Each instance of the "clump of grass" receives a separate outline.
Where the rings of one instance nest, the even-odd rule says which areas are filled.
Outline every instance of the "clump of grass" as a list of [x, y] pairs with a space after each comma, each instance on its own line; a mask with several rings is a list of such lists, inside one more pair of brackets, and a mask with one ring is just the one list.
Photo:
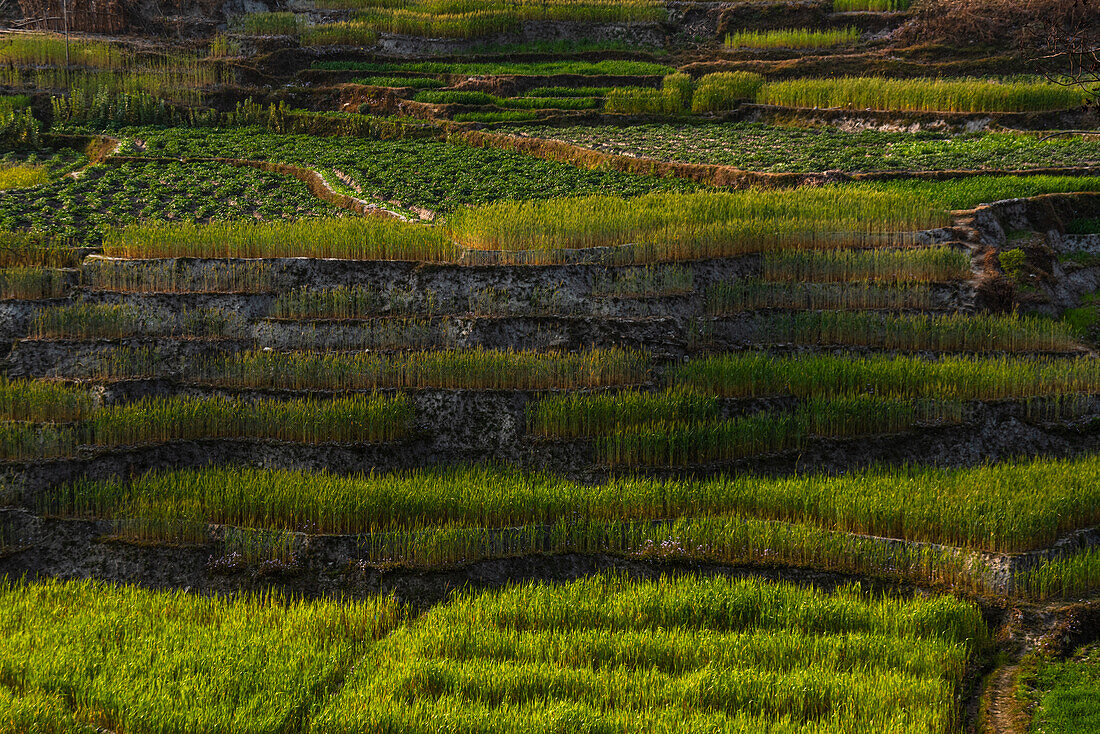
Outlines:
[[800, 397], [826, 397], [863, 392], [909, 399], [930, 399], [956, 401], [1017, 400], [1050, 396], [1100, 393], [1100, 360], [1083, 359], [1006, 357], [984, 358], [965, 356], [932, 359], [885, 356], [847, 357], [828, 355], [775, 356], [763, 353], [717, 355], [695, 359], [673, 371], [669, 383], [695, 390], [701, 394], [725, 397], [755, 397], [789, 395]]
[[771, 48], [816, 49], [855, 44], [861, 36], [857, 29], [849, 27], [842, 29], [815, 30], [806, 28], [798, 29], [759, 31], [741, 31], [726, 35], [724, 46], [728, 49], [747, 48]]
[[1080, 348], [1073, 331], [1063, 323], [1039, 317], [1013, 315], [1003, 316], [981, 314], [969, 315], [897, 315], [851, 312], [808, 312], [773, 317], [764, 328], [767, 337], [775, 341], [801, 344], [865, 346], [880, 349], [905, 351], [970, 352], [1069, 352]]
[[10, 381], [0, 377], [0, 420], [24, 422], [70, 422], [83, 420], [91, 415], [93, 408], [93, 401], [90, 393], [84, 390], [44, 381]]
[[50, 178], [48, 169], [44, 166], [26, 165], [0, 167], [0, 190], [31, 187], [49, 183]]
[[246, 352], [215, 358], [196, 366], [194, 373], [201, 382], [228, 386], [300, 389], [332, 389], [413, 388], [532, 390], [577, 388], [637, 384], [648, 380], [649, 362], [643, 353], [618, 349], [596, 349], [574, 353], [544, 353], [532, 351], [497, 351], [478, 348], [471, 350], [449, 350], [414, 352], [406, 354], [367, 354]]
[[0, 269], [0, 300], [36, 300], [60, 298], [68, 293], [66, 276], [58, 269], [32, 266]]
[[941, 282], [968, 278], [972, 275], [970, 258], [966, 253], [945, 247], [895, 250], [868, 250], [804, 251], [792, 250], [766, 253], [763, 259], [762, 276], [764, 280], [796, 283], [818, 282], [871, 281], [886, 283]]
[[571, 393], [542, 399], [528, 412], [528, 431], [535, 435], [551, 438], [572, 438], [604, 435], [620, 430], [628, 430], [638, 426], [667, 423], [702, 422], [717, 419], [719, 406], [714, 398], [702, 396], [696, 391], [674, 390], [662, 393], [627, 391], [616, 393], [587, 394]]
[[738, 71], [734, 72], [721, 72], [704, 75], [698, 82], [692, 99], [691, 108], [693, 113], [719, 112], [736, 108], [742, 102], [754, 99], [764, 82], [763, 76], [749, 72]]
[[142, 321], [135, 307], [123, 304], [101, 304], [80, 303], [55, 307], [40, 310], [31, 323], [30, 333], [33, 338], [45, 339], [50, 338], [69, 338], [84, 339], [107, 338], [121, 338], [135, 335], [142, 330]]
[[687, 294], [693, 292], [693, 269], [676, 266], [655, 267], [647, 266], [622, 270], [613, 275], [599, 276], [593, 286], [592, 293], [593, 297], [634, 298], [658, 297]]
[[374, 289], [361, 286], [353, 286], [319, 290], [303, 287], [279, 295], [273, 303], [268, 315], [272, 318], [291, 319], [329, 318], [342, 319], [357, 318], [380, 313], [385, 303], [380, 292]]
[[886, 310], [931, 309], [935, 304], [934, 292], [926, 285], [916, 284], [885, 286], [862, 283], [853, 284], [777, 283], [757, 280], [739, 280], [732, 283], [716, 283], [708, 289], [705, 307], [709, 316], [726, 316], [745, 311], [762, 309], [811, 310]]
[[486, 92], [477, 91], [444, 90], [420, 92], [414, 97], [414, 101], [435, 104], [487, 105], [494, 104], [498, 98]]
[[209, 263], [200, 268], [188, 269], [180, 267], [178, 263], [167, 261], [140, 262], [96, 259], [82, 267], [83, 285], [92, 290], [129, 293], [264, 293], [274, 291], [273, 274], [269, 264], [261, 262], [237, 262], [229, 261]]
[[609, 113], [640, 115], [674, 115], [683, 112], [683, 103], [681, 95], [677, 89], [654, 89], [635, 87], [618, 87], [610, 90], [605, 99], [604, 110]]
[[1042, 601], [1059, 598], [1085, 597], [1100, 588], [1100, 549], [1089, 549], [1054, 559], [1046, 559], [1033, 568], [1013, 575], [1013, 586], [1016, 593], [1022, 596]]
[[1034, 82], [1005, 82], [976, 79], [949, 80], [937, 79], [889, 79], [877, 77], [845, 77], [828, 79], [800, 79], [768, 83], [762, 86], [757, 96], [759, 103], [804, 108], [837, 108], [978, 113], [983, 112], [1022, 112], [1064, 110], [1081, 106], [1084, 100], [1082, 92], [1050, 83]]
[[470, 112], [460, 113], [453, 115], [452, 119], [456, 122], [493, 123], [502, 122], [523, 122], [532, 121], [538, 118], [538, 114], [530, 111], [489, 111], [487, 112]]
[[234, 222], [204, 224], [154, 224], [136, 225], [109, 231], [104, 237], [104, 253], [110, 257], [129, 258], [172, 258], [176, 257], [247, 258], [309, 257], [450, 262], [457, 258], [456, 248], [442, 229], [424, 225], [411, 224], [382, 217], [351, 217], [251, 224]]

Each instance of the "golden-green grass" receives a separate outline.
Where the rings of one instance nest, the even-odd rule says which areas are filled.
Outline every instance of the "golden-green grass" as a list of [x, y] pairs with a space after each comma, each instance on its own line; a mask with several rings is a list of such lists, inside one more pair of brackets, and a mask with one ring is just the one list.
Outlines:
[[28, 165], [17, 165], [13, 166], [0, 167], [0, 190], [33, 187], [50, 182], [49, 172], [44, 166]]
[[771, 48], [816, 49], [855, 44], [861, 36], [857, 29], [849, 27], [841, 29], [816, 30], [807, 28], [761, 31], [741, 31], [726, 34], [724, 45], [727, 49], [748, 48]]
[[0, 580], [0, 729], [7, 732], [73, 732], [103, 729], [144, 734], [175, 732], [279, 732], [300, 729], [329, 690], [337, 688], [350, 669], [368, 653], [377, 640], [399, 624], [405, 613], [392, 597], [336, 601], [305, 601], [272, 594], [202, 595], [178, 591], [155, 591], [94, 581], [13, 582]]

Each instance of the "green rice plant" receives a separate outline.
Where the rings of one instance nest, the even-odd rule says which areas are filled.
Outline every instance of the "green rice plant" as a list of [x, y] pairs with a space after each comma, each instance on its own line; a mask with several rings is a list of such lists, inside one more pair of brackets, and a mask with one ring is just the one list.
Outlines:
[[[767, 533], [789, 534], [787, 550], [809, 560], [820, 543], [816, 565], [841, 562], [828, 548], [834, 540], [851, 549], [852, 538], [828, 540], [821, 532], [893, 538], [992, 552], [1018, 552], [1048, 546], [1067, 533], [1100, 523], [1100, 458], [1088, 456], [1075, 459], [1031, 459], [960, 469], [914, 466], [869, 468], [838, 475], [811, 473], [777, 477], [736, 474], [707, 479], [660, 479], [621, 474], [598, 483], [580, 483], [547, 473], [526, 473], [510, 468], [463, 466], [350, 476], [330, 473], [259, 469], [239, 466], [153, 472], [128, 480], [78, 481], [41, 494], [38, 509], [45, 514], [151, 519], [284, 530], [312, 527], [319, 533], [366, 534], [364, 552], [375, 562], [416, 553], [416, 548], [399, 549], [386, 543], [415, 544], [415, 532], [467, 528], [465, 537], [496, 554], [509, 545], [507, 530], [527, 526], [536, 537], [516, 536], [516, 553], [532, 543], [531, 552], [554, 552], [555, 546], [542, 545], [549, 526], [568, 528], [582, 518], [593, 525], [578, 529], [561, 551], [584, 549], [586, 532], [598, 532], [589, 552], [624, 551], [645, 543], [614, 539], [616, 523], [651, 523], [640, 532], [665, 533], [671, 520], [700, 524], [730, 520], [726, 527], [760, 535], [758, 546], [740, 546], [739, 552], [768, 549]], [[767, 532], [768, 524], [790, 523]]]
[[1063, 323], [1040, 317], [1012, 315], [1004, 316], [981, 314], [936, 315], [920, 314], [895, 315], [853, 312], [804, 312], [771, 317], [763, 329], [767, 339], [782, 343], [864, 346], [887, 350], [953, 352], [1071, 352], [1081, 348], [1072, 330]]
[[107, 381], [156, 378], [175, 371], [166, 362], [166, 358], [153, 347], [124, 347], [116, 346], [105, 351], [96, 359], [85, 361], [67, 370], [68, 377]]
[[0, 190], [32, 187], [51, 182], [49, 172], [44, 166], [30, 165], [19, 165], [15, 166], [0, 167]]
[[1013, 587], [1016, 594], [1032, 599], [1043, 601], [1059, 598], [1068, 598], [1089, 596], [1100, 588], [1100, 549], [1092, 548], [1054, 558], [1047, 558], [1028, 570], [1016, 573], [1013, 577]]
[[826, 355], [777, 356], [764, 353], [720, 354], [696, 359], [674, 369], [669, 378], [670, 385], [687, 387], [703, 394], [724, 397], [755, 397], [789, 395], [800, 397], [827, 397], [865, 392], [901, 398], [964, 401], [1024, 400], [1043, 397], [1100, 394], [1100, 360], [1084, 357], [1075, 359], [1010, 357], [981, 358], [973, 356], [944, 357], [933, 359], [879, 355], [861, 357]]
[[269, 318], [286, 319], [303, 319], [326, 318], [343, 319], [360, 318], [381, 313], [386, 303], [382, 295], [378, 290], [362, 286], [353, 286], [318, 290], [307, 287], [302, 287], [280, 294], [272, 304], [268, 314]]
[[82, 39], [67, 39], [60, 35], [11, 33], [6, 36], [0, 46], [0, 63], [9, 66], [64, 66], [67, 62], [74, 66], [100, 68], [123, 68], [132, 62], [131, 56], [121, 45]]
[[69, 339], [121, 338], [135, 335], [141, 332], [143, 327], [142, 321], [136, 308], [130, 305], [77, 303], [72, 305], [58, 306], [41, 309], [31, 322], [30, 331], [31, 338], [44, 339], [58, 338]]
[[269, 264], [262, 262], [239, 262], [227, 261], [206, 263], [200, 268], [184, 268], [178, 263], [167, 261], [140, 262], [121, 260], [95, 259], [81, 269], [83, 285], [90, 290], [129, 293], [266, 293], [274, 290], [274, 274]]
[[490, 105], [495, 103], [498, 98], [486, 92], [476, 91], [442, 90], [436, 91], [424, 91], [419, 93], [414, 97], [414, 101], [432, 104]]
[[606, 112], [616, 114], [647, 115], [675, 115], [683, 112], [683, 103], [680, 91], [672, 88], [654, 89], [635, 87], [618, 87], [610, 90], [605, 99], [604, 108]]
[[41, 424], [0, 421], [0, 460], [11, 461], [22, 461], [71, 456], [76, 452], [79, 442], [77, 433], [70, 427]]
[[737, 71], [706, 74], [697, 82], [691, 105], [692, 112], [697, 114], [730, 110], [735, 108], [744, 101], [754, 100], [764, 81], [763, 77], [751, 72]]
[[108, 406], [97, 411], [83, 427], [88, 445], [111, 447], [162, 443], [174, 441], [220, 438], [258, 438], [309, 444], [387, 442], [397, 441], [405, 438], [414, 416], [413, 404], [404, 396], [355, 395], [331, 400], [286, 400], [264, 399], [251, 402], [221, 398], [145, 398], [129, 404]]
[[[852, 587], [829, 593], [769, 582], [684, 577], [639, 583], [609, 574], [563, 585], [530, 584], [482, 594], [466, 593], [434, 609], [380, 644], [372, 666], [358, 669], [313, 721], [313, 731], [409, 731], [425, 720], [440, 729], [490, 731], [506, 734], [576, 729], [627, 732], [687, 732], [711, 729], [738, 734], [771, 730], [946, 732], [955, 726], [954, 695], [962, 683], [970, 653], [984, 648], [989, 637], [976, 606], [943, 596], [926, 599], [870, 599]], [[931, 664], [921, 672], [885, 661], [903, 658], [907, 649]], [[849, 645], [850, 659], [833, 667], [831, 647]], [[866, 667], [854, 661], [875, 658], [878, 651], [885, 658]]]
[[649, 424], [700, 423], [718, 418], [718, 405], [715, 399], [680, 389], [674, 389], [661, 393], [627, 391], [594, 394], [570, 393], [544, 398], [533, 405], [528, 412], [528, 432], [534, 435], [556, 439], [598, 436]]
[[411, 224], [383, 217], [312, 219], [293, 222], [268, 222], [257, 224], [225, 222], [202, 225], [186, 224], [155, 224], [135, 225], [109, 231], [104, 238], [104, 255], [121, 258], [172, 258], [177, 257], [250, 258], [309, 257], [447, 262], [456, 260], [457, 250], [441, 228]]
[[38, 267], [61, 268], [78, 266], [84, 254], [72, 247], [70, 243], [64, 240], [55, 240], [43, 234], [30, 232], [14, 232], [0, 229], [0, 268], [23, 268]]
[[833, 0], [833, 11], [838, 12], [869, 11], [876, 12], [886, 12], [903, 11], [908, 9], [910, 5], [910, 0]]
[[850, 309], [873, 310], [921, 310], [935, 308], [934, 292], [925, 284], [907, 284], [895, 286], [884, 286], [862, 283], [850, 284], [776, 283], [759, 280], [740, 280], [730, 283], [716, 283], [708, 289], [705, 307], [708, 316], [728, 316], [745, 311], [764, 309], [807, 310], [845, 310]]
[[762, 275], [765, 281], [814, 282], [871, 281], [889, 283], [950, 281], [970, 278], [972, 274], [970, 257], [962, 251], [944, 247], [930, 247], [898, 250], [863, 250], [808, 251], [790, 250], [764, 253]]
[[586, 110], [599, 108], [601, 104], [599, 99], [587, 97], [576, 97], [572, 96], [559, 98], [553, 98], [552, 97], [525, 97], [499, 98], [494, 102], [497, 106], [508, 109], [543, 110]]
[[301, 323], [296, 331], [282, 329], [281, 344], [291, 349], [321, 352], [331, 350], [422, 350], [444, 347], [448, 342], [448, 318], [436, 322], [431, 319], [387, 316], [372, 317], [354, 317], [354, 323], [341, 325], [340, 329], [331, 329], [331, 324]]
[[649, 362], [642, 352], [617, 349], [596, 349], [573, 353], [478, 349], [412, 352], [405, 354], [366, 354], [245, 352], [208, 359], [194, 365], [191, 372], [198, 381], [208, 384], [239, 387], [301, 389], [335, 389], [410, 388], [532, 390], [581, 388], [637, 384], [648, 380]]
[[[157, 591], [96, 581], [4, 581], [0, 587], [0, 662], [4, 683], [0, 688], [0, 723], [18, 722], [8, 731], [83, 731], [101, 729], [132, 732], [213, 731], [230, 726], [234, 731], [275, 732], [300, 728], [304, 711], [318, 704], [374, 646], [375, 642], [403, 622], [405, 611], [391, 596], [379, 596], [363, 600], [302, 600], [268, 592], [261, 594], [208, 595], [177, 591]], [[33, 724], [24, 730], [18, 723], [21, 716]]]
[[732, 34], [727, 33], [724, 44], [727, 49], [748, 48], [770, 48], [815, 49], [826, 48], [844, 45], [851, 45], [859, 41], [860, 33], [856, 28], [849, 27], [841, 29], [813, 30], [809, 28], [762, 31], [743, 30]]
[[68, 283], [64, 273], [57, 269], [33, 266], [0, 269], [0, 300], [39, 300], [61, 298], [68, 294]]
[[93, 407], [92, 395], [86, 391], [55, 383], [40, 381], [9, 380], [0, 377], [0, 420], [7, 421], [52, 422], [69, 422], [83, 420], [91, 415]]
[[690, 109], [692, 105], [692, 98], [694, 90], [694, 81], [690, 75], [682, 72], [666, 75], [662, 81], [662, 91], [674, 93], [679, 97], [680, 104], [680, 108], [685, 109]]
[[256, 12], [244, 14], [233, 19], [231, 26], [239, 33], [264, 36], [273, 35], [297, 35], [305, 26], [305, 18], [292, 12]]
[[349, 83], [392, 88], [433, 89], [445, 86], [445, 82], [436, 78], [428, 77], [374, 76], [354, 79]]
[[537, 201], [506, 201], [454, 211], [447, 222], [459, 243], [474, 249], [531, 250], [539, 251], [633, 244], [636, 258], [651, 261], [725, 257], [783, 249], [838, 249], [907, 243], [913, 237], [904, 233], [947, 223], [947, 214], [915, 197], [856, 186], [841, 185], [790, 191], [753, 190], [717, 193], [655, 194], [629, 199], [595, 196]]
[[537, 113], [529, 111], [492, 111], [488, 112], [469, 112], [454, 114], [451, 119], [456, 122], [492, 123], [503, 122], [524, 122], [534, 120], [538, 118]]
[[867, 395], [856, 395], [849, 397], [810, 400], [793, 413], [772, 412], [728, 420], [690, 423], [657, 420], [619, 427], [596, 440], [596, 450], [602, 460], [613, 465], [640, 466], [680, 466], [734, 461], [752, 456], [802, 448], [811, 437], [842, 438], [904, 432], [923, 422], [956, 423], [963, 419], [964, 411], [958, 404], [928, 403], [915, 404], [906, 401]]
[[945, 181], [933, 181], [912, 179], [881, 182], [868, 185], [874, 190], [905, 195], [918, 198], [931, 206], [957, 210], [971, 209], [982, 204], [1017, 198], [1026, 198], [1055, 193], [1100, 192], [1100, 177], [1090, 176], [1037, 176], [981, 176], [967, 177]]
[[766, 83], [760, 89], [756, 99], [758, 103], [803, 108], [837, 108], [974, 113], [985, 112], [1027, 112], [1065, 110], [1081, 106], [1084, 100], [1082, 91], [1045, 82], [993, 81], [978, 79], [890, 79], [878, 77], [845, 77], [825, 79], [799, 79]]
[[679, 266], [653, 267], [645, 267], [624, 269], [613, 274], [597, 276], [592, 289], [592, 296], [598, 298], [606, 297], [621, 298], [646, 298], [688, 294], [694, 291], [693, 278], [693, 270]]

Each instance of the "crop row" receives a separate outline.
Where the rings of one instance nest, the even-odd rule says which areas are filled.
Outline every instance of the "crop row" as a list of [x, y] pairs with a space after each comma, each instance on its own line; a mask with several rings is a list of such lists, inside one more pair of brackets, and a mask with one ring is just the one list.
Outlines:
[[[731, 110], [747, 102], [798, 108], [826, 109], [831, 108], [976, 113], [983, 112], [1024, 112], [1074, 109], [1085, 100], [1081, 91], [1046, 82], [996, 81], [981, 79], [894, 79], [874, 77], [806, 78], [769, 82], [757, 73], [739, 71], [707, 74], [696, 80], [679, 73], [666, 76], [662, 90], [623, 88], [608, 92], [605, 110], [610, 113], [675, 115], [688, 111], [698, 114]], [[767, 36], [761, 36], [759, 42], [767, 43]]]
[[919, 284], [896, 286], [884, 286], [868, 284], [817, 284], [775, 283], [757, 280], [744, 280], [731, 283], [716, 284], [707, 290], [706, 311], [711, 316], [727, 316], [746, 311], [762, 309], [811, 310], [923, 310], [935, 307], [934, 293], [927, 285]]
[[0, 300], [34, 300], [58, 298], [65, 296], [68, 291], [68, 282], [64, 274], [59, 269], [36, 267], [0, 268]]
[[81, 446], [115, 447], [212, 438], [259, 438], [304, 443], [357, 443], [401, 440], [405, 435], [413, 416], [413, 407], [405, 396], [384, 397], [369, 395], [320, 400], [267, 400], [247, 401], [219, 398], [145, 398], [129, 404], [98, 407], [76, 424], [62, 425], [0, 422], [0, 459], [15, 460], [74, 455]]
[[786, 395], [801, 397], [824, 397], [863, 393], [914, 399], [926, 398], [942, 400], [1010, 400], [1075, 394], [1100, 395], [1100, 361], [1090, 358], [1067, 359], [1007, 357], [943, 357], [935, 360], [916, 357], [879, 355], [862, 357], [823, 355], [776, 356], [762, 353], [711, 355], [692, 360], [672, 372], [668, 383], [702, 395], [726, 397], [764, 397]]
[[512, 134], [564, 142], [608, 153], [684, 163], [726, 165], [749, 171], [808, 173], [839, 170], [844, 172], [956, 170], [1014, 170], [1068, 166], [1094, 166], [1100, 164], [1100, 144], [1092, 136], [1045, 138], [1036, 134], [995, 132], [960, 135], [952, 132], [920, 131], [847, 130], [834, 127], [792, 127], [750, 122], [689, 124], [685, 121], [621, 126], [581, 124], [566, 127], [531, 124], [510, 128]]
[[750, 48], [769, 48], [816, 49], [853, 44], [859, 40], [860, 34], [857, 29], [849, 27], [840, 29], [818, 30], [805, 28], [763, 31], [741, 31], [726, 34], [724, 44], [727, 49]]
[[1013, 580], [1016, 594], [1043, 601], [1058, 598], [1075, 598], [1088, 596], [1100, 589], [1100, 550], [1092, 549], [1044, 561], [1030, 570], [1016, 574]]
[[[42, 511], [70, 515], [221, 524], [282, 531], [311, 526], [319, 533], [372, 534], [379, 545], [372, 557], [380, 561], [388, 535], [418, 529], [429, 535], [469, 529], [468, 541], [483, 537], [483, 531], [577, 523], [582, 518], [602, 527], [605, 542], [614, 535], [614, 523], [651, 522], [649, 539], [662, 532], [660, 523], [673, 520], [718, 522], [727, 517], [746, 532], [774, 523], [790, 523], [823, 531], [897, 538], [995, 552], [1014, 552], [1048, 546], [1064, 534], [1100, 523], [1100, 461], [1094, 455], [1071, 460], [1032, 459], [964, 469], [912, 467], [862, 469], [842, 475], [806, 474], [780, 478], [744, 475], [707, 479], [658, 480], [636, 476], [617, 476], [598, 484], [577, 483], [553, 475], [498, 468], [466, 467], [346, 476], [324, 473], [228, 467], [151, 473], [131, 480], [83, 481], [61, 487], [40, 498]], [[813, 546], [810, 529], [776, 527], [774, 536], [806, 534], [805, 553]], [[746, 548], [774, 548], [761, 539]], [[431, 553], [431, 543], [424, 543], [423, 553]]]
[[423, 731], [426, 725], [457, 731], [523, 732], [564, 730], [680, 733], [718, 727], [731, 732], [759, 731], [781, 720], [791, 727], [810, 723], [823, 734], [869, 727], [888, 734], [945, 731], [955, 722], [952, 700], [973, 656], [987, 645], [988, 633], [975, 606], [947, 597], [871, 598], [850, 587], [833, 593], [768, 582], [680, 578], [637, 583], [605, 575], [561, 586], [526, 585], [482, 594], [465, 593], [412, 622], [391, 596], [362, 601], [290, 600], [275, 596], [202, 596], [83, 581], [8, 582], [0, 591], [0, 664], [18, 684], [0, 688], [0, 716], [16, 730], [74, 730], [92, 725], [142, 734], [167, 731], [213, 732], [230, 720], [236, 729], [259, 732], [295, 730], [316, 732]]

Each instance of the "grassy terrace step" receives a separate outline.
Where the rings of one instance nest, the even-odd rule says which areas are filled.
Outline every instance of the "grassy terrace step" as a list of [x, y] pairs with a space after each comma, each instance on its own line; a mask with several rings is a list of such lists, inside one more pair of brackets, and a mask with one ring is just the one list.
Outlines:
[[[315, 399], [242, 401], [222, 397], [198, 398], [184, 396], [142, 399], [128, 404], [91, 408], [89, 400], [78, 393], [33, 383], [29, 385], [5, 385], [9, 397], [5, 413], [6, 422], [0, 423], [0, 459], [17, 460], [75, 456], [82, 447], [114, 448], [208, 438], [260, 438], [305, 443], [361, 443], [395, 441], [404, 438], [413, 418], [412, 407], [405, 396], [356, 395], [322, 400]], [[39, 423], [20, 422], [36, 414]], [[50, 407], [62, 400], [60, 411]], [[58, 423], [66, 419], [75, 423]]]
[[993, 552], [1015, 552], [1047, 547], [1069, 532], [1100, 523], [1096, 492], [1097, 459], [1090, 456], [1071, 460], [1036, 459], [968, 469], [895, 468], [861, 470], [837, 477], [810, 474], [777, 479], [749, 475], [708, 480], [661, 480], [627, 476], [596, 485], [581, 484], [544, 474], [478, 467], [411, 471], [352, 477], [331, 474], [226, 467], [153, 473], [132, 481], [78, 482], [38, 498], [44, 511], [73, 515], [172, 519], [290, 530], [305, 524], [323, 533], [375, 533], [448, 526], [473, 529], [549, 525], [582, 517], [598, 523], [734, 516], [807, 524], [830, 530], [936, 543]]
[[[208, 731], [227, 721], [246, 731], [416, 731], [426, 722], [508, 732], [552, 731], [579, 720], [624, 731], [687, 731], [680, 708], [692, 706], [691, 726], [723, 725], [730, 731], [758, 731], [779, 716], [817, 725], [828, 715], [823, 733], [899, 721], [907, 732], [941, 729], [955, 719], [953, 699], [973, 658], [983, 654], [990, 638], [976, 606], [950, 598], [871, 598], [850, 587], [829, 594], [785, 584], [688, 578], [637, 583], [610, 575], [559, 586], [530, 585], [481, 594], [466, 593], [415, 621], [404, 622], [404, 610], [390, 598], [360, 602], [308, 602], [246, 596], [228, 600], [82, 582], [9, 585], [0, 594], [5, 631], [0, 663], [17, 673], [19, 684], [0, 688], [0, 711], [14, 721], [68, 727], [91, 723], [142, 733], [175, 730]], [[469, 684], [473, 677], [495, 683], [480, 697]], [[124, 621], [133, 632], [125, 637], [106, 634]], [[102, 658], [105, 670], [75, 663]], [[149, 680], [163, 681], [154, 691], [145, 691]], [[148, 647], [161, 651], [156, 658], [141, 654]]]

